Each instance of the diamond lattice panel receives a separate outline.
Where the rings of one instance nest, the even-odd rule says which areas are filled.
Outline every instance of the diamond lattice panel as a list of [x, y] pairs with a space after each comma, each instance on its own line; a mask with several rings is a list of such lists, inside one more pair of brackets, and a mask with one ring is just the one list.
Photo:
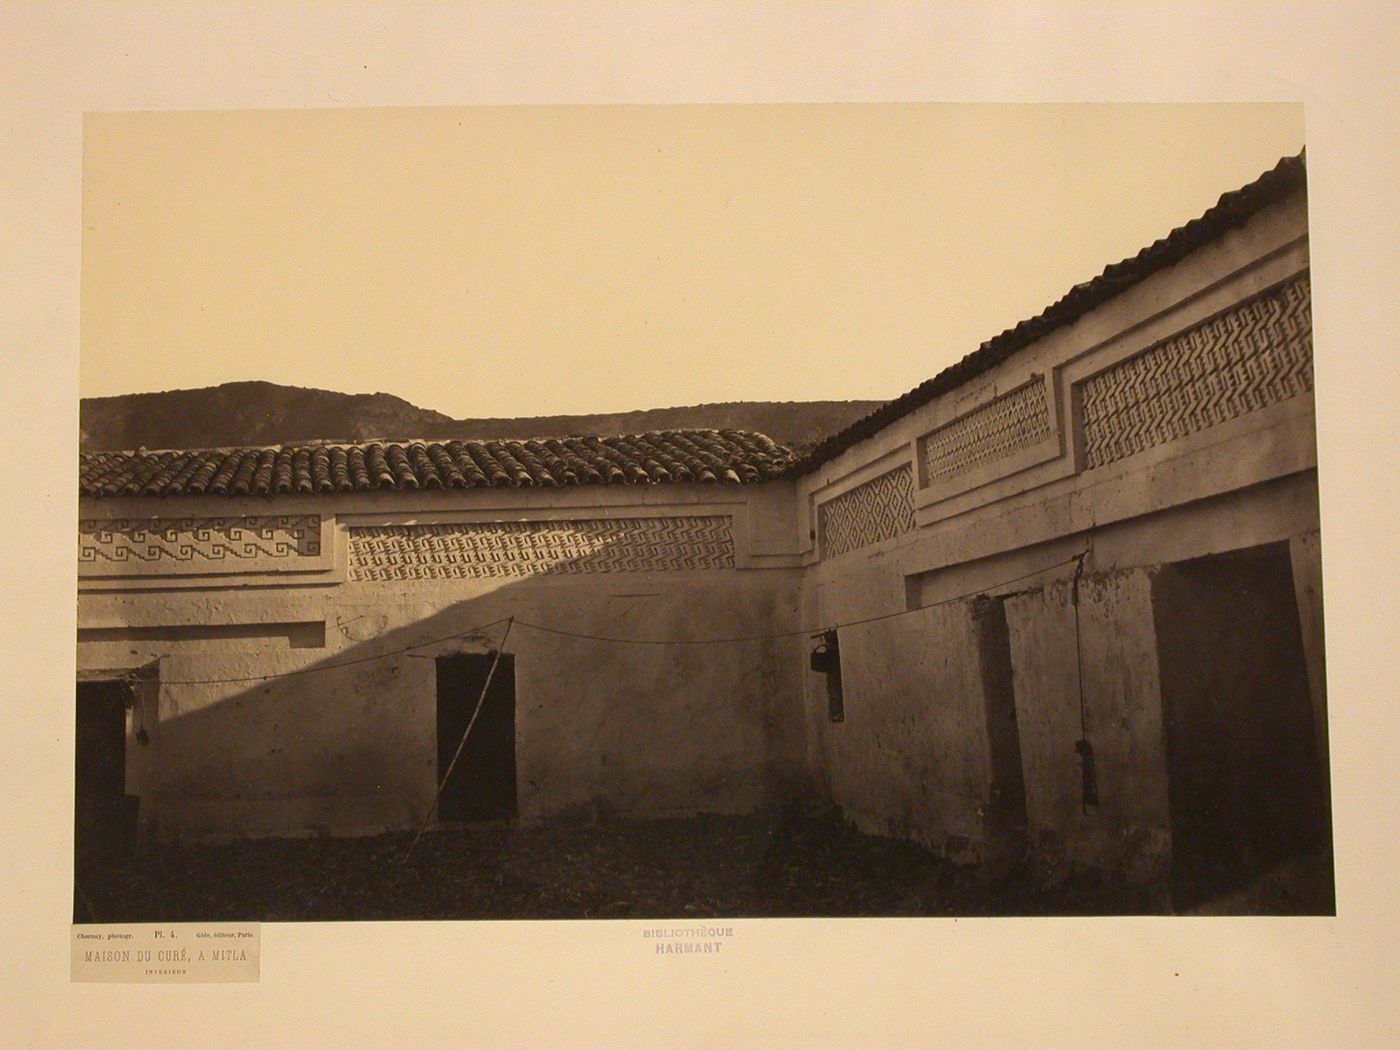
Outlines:
[[822, 557], [833, 557], [900, 535], [914, 529], [913, 482], [911, 465], [906, 465], [879, 476], [821, 505], [819, 509], [819, 523]]

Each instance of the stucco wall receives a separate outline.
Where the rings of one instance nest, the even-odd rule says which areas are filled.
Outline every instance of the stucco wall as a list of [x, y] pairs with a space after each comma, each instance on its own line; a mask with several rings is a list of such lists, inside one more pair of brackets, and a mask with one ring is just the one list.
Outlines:
[[[982, 840], [982, 817], [989, 798], [990, 773], [986, 746], [979, 648], [970, 604], [963, 603], [840, 630], [841, 669], [844, 686], [846, 721], [824, 724], [832, 792], [855, 823], [868, 830], [917, 840], [954, 854], [965, 853]], [[825, 704], [819, 690], [813, 701]]]
[[[820, 676], [808, 675], [806, 706], [813, 777], [857, 823], [924, 840], [957, 857], [986, 858], [996, 829], [986, 818], [998, 769], [1016, 757], [1023, 773], [1027, 854], [1049, 878], [1081, 865], [1108, 869], [1159, 887], [1170, 870], [1170, 822], [1151, 580], [1161, 565], [1281, 540], [1289, 543], [1319, 740], [1325, 738], [1316, 462], [1312, 397], [1306, 206], [1300, 196], [1262, 211], [1246, 224], [821, 465], [798, 483], [797, 501], [812, 613], [825, 625], [890, 617], [840, 631], [847, 720], [827, 724]], [[1019, 755], [996, 737], [998, 696], [987, 669], [988, 639], [975, 636], [969, 611], [981, 593], [1004, 600]], [[1099, 800], [1086, 807], [1077, 741], [1086, 736], [1092, 748]], [[1077, 630], [1071, 597], [1077, 557], [1083, 562]]]
[[[798, 640], [719, 645], [622, 644], [547, 633], [536, 627], [637, 641], [765, 636], [796, 624], [800, 577], [780, 555], [792, 542], [780, 486], [749, 492], [680, 485], [669, 505], [653, 489], [560, 501], [555, 494], [430, 494], [427, 499], [321, 501], [330, 551], [318, 573], [287, 576], [263, 559], [255, 581], [206, 573], [123, 580], [109, 572], [80, 583], [79, 670], [91, 676], [145, 667], [160, 679], [128, 738], [128, 791], [142, 796], [142, 821], [153, 834], [209, 837], [269, 833], [351, 833], [414, 825], [431, 804], [437, 780], [435, 657], [458, 651], [488, 651], [499, 644], [505, 624], [469, 629], [515, 616], [507, 648], [515, 656], [517, 776], [521, 819], [616, 812], [661, 816], [706, 811], [744, 812], [783, 801], [805, 786], [798, 681], [802, 649]], [[371, 573], [357, 569], [349, 530], [363, 527], [379, 538], [387, 522], [400, 530]], [[110, 508], [95, 500], [83, 513], [170, 518], [171, 502], [131, 501]], [[403, 536], [486, 544], [442, 564], [431, 546], [404, 547]], [[646, 526], [650, 552], [639, 564], [636, 546], [613, 550], [617, 535], [660, 517], [681, 525]], [[579, 522], [594, 522], [576, 553], [584, 565], [558, 557], [557, 535], [585, 535]], [[533, 554], [513, 538], [543, 522], [553, 531]], [[689, 531], [686, 522], [725, 522], [724, 527]], [[490, 559], [462, 567], [488, 547]]]
[[[520, 813], [527, 818], [582, 811], [590, 806], [650, 816], [701, 811], [743, 812], [783, 797], [801, 768], [794, 710], [783, 710], [782, 699], [791, 696], [798, 657], [790, 643], [770, 642], [728, 646], [612, 643], [545, 633], [526, 623], [603, 637], [651, 640], [756, 636], [771, 633], [773, 624], [795, 622], [797, 579], [787, 575], [733, 573], [717, 579], [636, 573], [601, 584], [590, 580], [527, 580], [494, 589], [488, 585], [349, 584], [338, 597], [337, 614], [386, 638], [439, 638], [461, 628], [515, 616], [507, 649], [515, 655], [517, 760]], [[506, 627], [498, 623], [473, 640], [430, 645], [409, 660], [431, 667], [430, 657], [458, 650], [490, 651]]]
[[[1139, 569], [1082, 578], [1079, 588], [1077, 618], [1071, 581], [1007, 598], [1006, 605], [1017, 699], [1017, 712], [1033, 858], [1052, 879], [1073, 866], [1121, 868], [1135, 881], [1150, 882], [1166, 876], [1169, 828], [1156, 645], [1153, 631], [1150, 573]], [[1083, 760], [1076, 745], [1086, 739], [1092, 751], [1094, 796], [1086, 799]]]

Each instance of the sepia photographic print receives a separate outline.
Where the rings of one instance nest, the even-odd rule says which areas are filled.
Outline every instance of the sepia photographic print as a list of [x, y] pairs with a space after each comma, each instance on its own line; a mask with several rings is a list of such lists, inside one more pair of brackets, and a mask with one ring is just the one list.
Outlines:
[[84, 124], [82, 317], [73, 923], [563, 919], [695, 920], [715, 933], [658, 950], [721, 952], [726, 918], [1335, 914], [1306, 178], [1301, 106], [569, 106], [88, 114]]

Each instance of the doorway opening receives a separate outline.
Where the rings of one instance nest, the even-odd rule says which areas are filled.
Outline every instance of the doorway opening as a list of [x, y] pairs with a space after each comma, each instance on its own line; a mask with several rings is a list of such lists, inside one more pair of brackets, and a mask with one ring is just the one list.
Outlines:
[[990, 598], [983, 596], [974, 601], [972, 611], [978, 645], [979, 668], [985, 700], [985, 723], [991, 779], [986, 816], [990, 860], [1005, 863], [1024, 857], [1027, 834], [1027, 803], [1014, 689], [1010, 638], [1004, 597]]
[[[515, 734], [515, 683], [513, 655], [501, 653], [493, 676], [490, 671], [497, 653], [451, 655], [436, 659], [438, 781], [452, 768], [451, 776], [443, 786], [439, 806], [438, 819], [443, 822], [483, 822], [509, 819], [517, 814]], [[454, 768], [451, 764], [469, 724], [472, 728]], [[489, 675], [490, 685], [483, 700], [481, 697]]]
[[136, 839], [139, 798], [126, 792], [126, 757], [129, 713], [134, 701], [133, 691], [125, 680], [85, 680], [77, 683], [75, 747], [74, 874], [74, 922], [96, 921], [85, 902], [82, 886], [105, 867], [120, 861], [130, 850]]
[[1171, 890], [1176, 906], [1190, 906], [1243, 887], [1291, 859], [1320, 858], [1325, 866], [1325, 885], [1315, 887], [1315, 912], [1332, 913], [1335, 907], [1331, 877], [1330, 816], [1319, 754], [1288, 544], [1284, 541], [1163, 566], [1152, 583], [1165, 735], [1172, 848]]

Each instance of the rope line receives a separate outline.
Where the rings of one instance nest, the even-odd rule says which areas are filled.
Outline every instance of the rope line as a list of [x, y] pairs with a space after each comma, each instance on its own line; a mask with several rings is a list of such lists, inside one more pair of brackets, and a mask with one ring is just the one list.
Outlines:
[[1076, 564], [1072, 587], [1072, 601], [1074, 616], [1077, 678], [1081, 736], [1087, 740], [1087, 711], [1083, 677], [1083, 660], [1080, 621], [1080, 611], [1079, 590], [1082, 577], [1084, 560], [1087, 550], [1073, 559]]
[[[330, 664], [318, 665], [267, 675], [197, 680], [158, 680], [160, 685], [200, 685], [231, 684], [260, 681], [266, 681], [304, 674], [340, 669], [380, 659], [386, 659], [410, 653], [417, 649], [478, 633], [506, 621], [506, 616], [495, 620], [439, 637], [387, 652], [367, 655]], [[134, 674], [126, 677], [134, 678]]]
[[160, 685], [215, 685], [267, 681], [304, 674], [341, 669], [373, 661], [412, 653], [418, 649], [478, 633], [508, 621], [517, 627], [568, 638], [611, 644], [654, 645], [720, 645], [753, 643], [805, 636], [812, 637], [831, 631], [878, 622], [938, 607], [1018, 583], [1071, 564], [1081, 563], [1088, 550], [1025, 574], [912, 609], [901, 609], [882, 614], [816, 628], [805, 628], [761, 635], [693, 639], [681, 638], [652, 639], [597, 635], [538, 624], [512, 617], [503, 617], [469, 628], [393, 650], [336, 662], [266, 675], [200, 680], [160, 680]]
[[1084, 555], [1080, 554], [1020, 576], [912, 609], [903, 609], [847, 622], [837, 622], [829, 627], [809, 628], [764, 635], [711, 639], [643, 639], [596, 635], [540, 625], [516, 619], [517, 626], [570, 638], [617, 644], [678, 645], [732, 644], [773, 640], [802, 636], [814, 637], [830, 631], [877, 622], [934, 608], [1026, 580], [1052, 570], [1074, 563]]
[[1098, 794], [1094, 750], [1088, 735], [1087, 720], [1087, 707], [1084, 683], [1084, 668], [1080, 613], [1080, 587], [1083, 575], [1084, 561], [1092, 548], [1087, 548], [1073, 559], [1076, 563], [1071, 593], [1074, 616], [1077, 682], [1081, 736], [1074, 746], [1081, 766], [1081, 811], [1087, 814], [1090, 807], [1098, 805]]

